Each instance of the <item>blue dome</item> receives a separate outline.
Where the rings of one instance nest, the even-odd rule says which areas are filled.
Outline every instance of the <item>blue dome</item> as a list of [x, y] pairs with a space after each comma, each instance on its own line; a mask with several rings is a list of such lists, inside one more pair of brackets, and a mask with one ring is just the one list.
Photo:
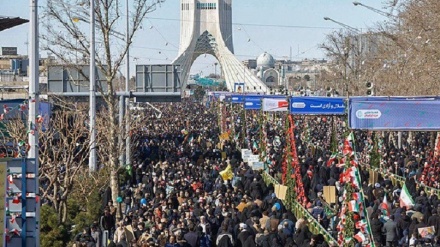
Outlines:
[[273, 56], [266, 52], [262, 53], [257, 59], [257, 68], [263, 67], [264, 68], [274, 68], [275, 66], [275, 60], [273, 57]]

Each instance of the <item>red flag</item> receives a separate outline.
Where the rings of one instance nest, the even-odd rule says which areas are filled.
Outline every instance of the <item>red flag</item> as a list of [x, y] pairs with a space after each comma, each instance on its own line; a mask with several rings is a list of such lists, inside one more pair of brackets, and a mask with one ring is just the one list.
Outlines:
[[20, 199], [16, 196], [15, 196], [12, 201], [13, 204], [19, 204], [20, 203]]

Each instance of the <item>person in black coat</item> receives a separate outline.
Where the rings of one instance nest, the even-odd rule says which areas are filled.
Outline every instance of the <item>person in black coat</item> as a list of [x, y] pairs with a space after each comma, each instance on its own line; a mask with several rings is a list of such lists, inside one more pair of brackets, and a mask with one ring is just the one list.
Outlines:
[[248, 227], [246, 224], [242, 223], [240, 223], [239, 226], [239, 231], [240, 231], [237, 237], [237, 242], [235, 246], [238, 247], [244, 247], [247, 239], [250, 237], [252, 237], [252, 233], [247, 229]]
[[434, 227], [436, 231], [436, 236], [439, 237], [440, 237], [440, 217], [437, 209], [433, 209], [432, 211], [432, 215], [429, 217], [428, 222], [428, 226], [434, 226]]
[[223, 223], [221, 231], [218, 235], [216, 239], [216, 246], [219, 247], [233, 247], [234, 245], [234, 239], [232, 235], [228, 231], [228, 227], [225, 223], [224, 225]]
[[375, 242], [380, 243], [382, 242], [382, 231], [383, 223], [379, 220], [378, 215], [379, 214], [375, 213], [371, 216], [371, 222], [370, 220], [372, 234]]
[[412, 196], [415, 196], [417, 194], [416, 183], [416, 174], [415, 172], [411, 172], [405, 182], [407, 188], [409, 192]]
[[301, 218], [303, 219], [299, 219], [298, 227], [295, 232], [294, 235], [293, 239], [294, 239], [298, 246], [303, 246], [304, 243], [311, 238], [311, 234], [312, 235], [307, 225], [307, 219], [305, 218]]

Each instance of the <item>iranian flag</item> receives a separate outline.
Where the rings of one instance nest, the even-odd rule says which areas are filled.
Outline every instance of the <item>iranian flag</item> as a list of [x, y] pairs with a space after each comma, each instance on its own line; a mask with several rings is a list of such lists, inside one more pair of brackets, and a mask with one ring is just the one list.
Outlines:
[[357, 168], [353, 166], [346, 170], [345, 175], [346, 180], [348, 180], [356, 189], [360, 189], [360, 182], [359, 173]]
[[362, 220], [357, 221], [355, 224], [356, 229], [358, 229], [365, 232], [367, 228], [367, 221], [366, 219], [362, 219]]
[[363, 198], [361, 193], [359, 192], [356, 192], [352, 193], [352, 195], [353, 199], [357, 201], [359, 203], [360, 203], [364, 200], [361, 199]]
[[390, 212], [389, 211], [387, 198], [386, 193], [383, 200], [384, 201], [380, 204], [380, 208], [382, 212], [382, 215], [385, 216], [389, 217], [390, 216]]
[[330, 167], [331, 167], [332, 163], [337, 159], [337, 154], [339, 153], [332, 153], [331, 157], [330, 155], [328, 162], [327, 160], [327, 166]]
[[346, 157], [345, 159], [344, 157], [339, 159], [337, 165], [336, 163], [336, 167], [340, 168], [345, 166]]
[[401, 206], [405, 206], [407, 208], [411, 207], [409, 206], [414, 206], [414, 202], [406, 186], [406, 184], [405, 183], [400, 194], [400, 196], [399, 201]]
[[348, 202], [348, 205], [349, 211], [354, 212], [359, 212], [359, 205], [356, 200], [352, 200]]
[[350, 133], [345, 140], [343, 144], [343, 154], [352, 156], [351, 155], [353, 152], [353, 142], [354, 138], [353, 133]]
[[365, 235], [361, 232], [358, 232], [354, 237], [359, 243], [363, 243], [366, 239]]

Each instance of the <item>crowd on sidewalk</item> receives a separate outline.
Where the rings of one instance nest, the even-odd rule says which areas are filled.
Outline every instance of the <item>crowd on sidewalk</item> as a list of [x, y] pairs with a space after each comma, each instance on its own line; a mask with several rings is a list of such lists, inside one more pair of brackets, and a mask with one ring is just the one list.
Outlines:
[[[238, 116], [230, 115], [227, 119], [229, 128], [237, 130], [246, 129], [244, 140], [237, 140], [233, 137], [221, 141], [218, 114], [214, 103], [210, 108], [188, 100], [180, 103], [156, 105], [163, 112], [160, 119], [151, 112], [148, 126], [135, 134], [140, 141], [136, 155], [132, 177], [122, 189], [120, 202], [106, 201], [107, 206], [98, 226], [88, 230], [92, 234], [98, 231], [107, 231], [111, 237], [110, 246], [219, 246], [328, 246], [322, 235], [314, 235], [310, 232], [307, 218], [296, 219], [275, 195], [274, 188], [263, 183], [261, 171], [256, 171], [241, 159], [240, 146], [250, 147], [256, 154], [261, 141], [261, 122], [256, 114], [247, 114], [245, 121]], [[391, 183], [390, 177], [381, 177], [371, 184], [368, 170], [360, 164], [359, 168], [366, 209], [375, 246], [418, 246], [425, 242], [437, 243], [440, 231], [439, 201], [436, 194], [426, 194], [419, 185], [419, 181], [435, 186], [438, 181], [432, 181], [430, 176], [438, 173], [435, 159], [428, 158], [431, 152], [427, 135], [418, 134], [409, 139], [401, 149], [397, 148], [392, 137], [386, 136], [380, 148], [382, 166], [390, 172], [406, 177], [406, 185], [415, 204], [407, 208], [400, 205], [399, 195], [403, 187]], [[315, 219], [336, 238], [337, 228], [344, 190], [339, 180], [345, 166], [334, 159], [332, 149], [340, 146], [344, 139], [345, 119], [338, 117], [312, 117], [296, 117], [295, 137], [303, 186], [308, 203], [303, 205]], [[279, 177], [284, 157], [283, 150], [286, 145], [286, 132], [283, 114], [264, 119], [267, 170], [273, 177]], [[365, 132], [355, 132], [355, 142], [360, 161], [368, 160], [371, 156], [372, 134]], [[337, 202], [328, 204], [323, 192], [324, 186], [335, 186]], [[230, 168], [234, 175], [232, 179], [224, 179], [220, 173]], [[121, 204], [122, 218], [116, 216], [116, 204]], [[430, 233], [429, 226], [434, 226], [434, 231]], [[98, 241], [95, 246], [102, 246]]]

